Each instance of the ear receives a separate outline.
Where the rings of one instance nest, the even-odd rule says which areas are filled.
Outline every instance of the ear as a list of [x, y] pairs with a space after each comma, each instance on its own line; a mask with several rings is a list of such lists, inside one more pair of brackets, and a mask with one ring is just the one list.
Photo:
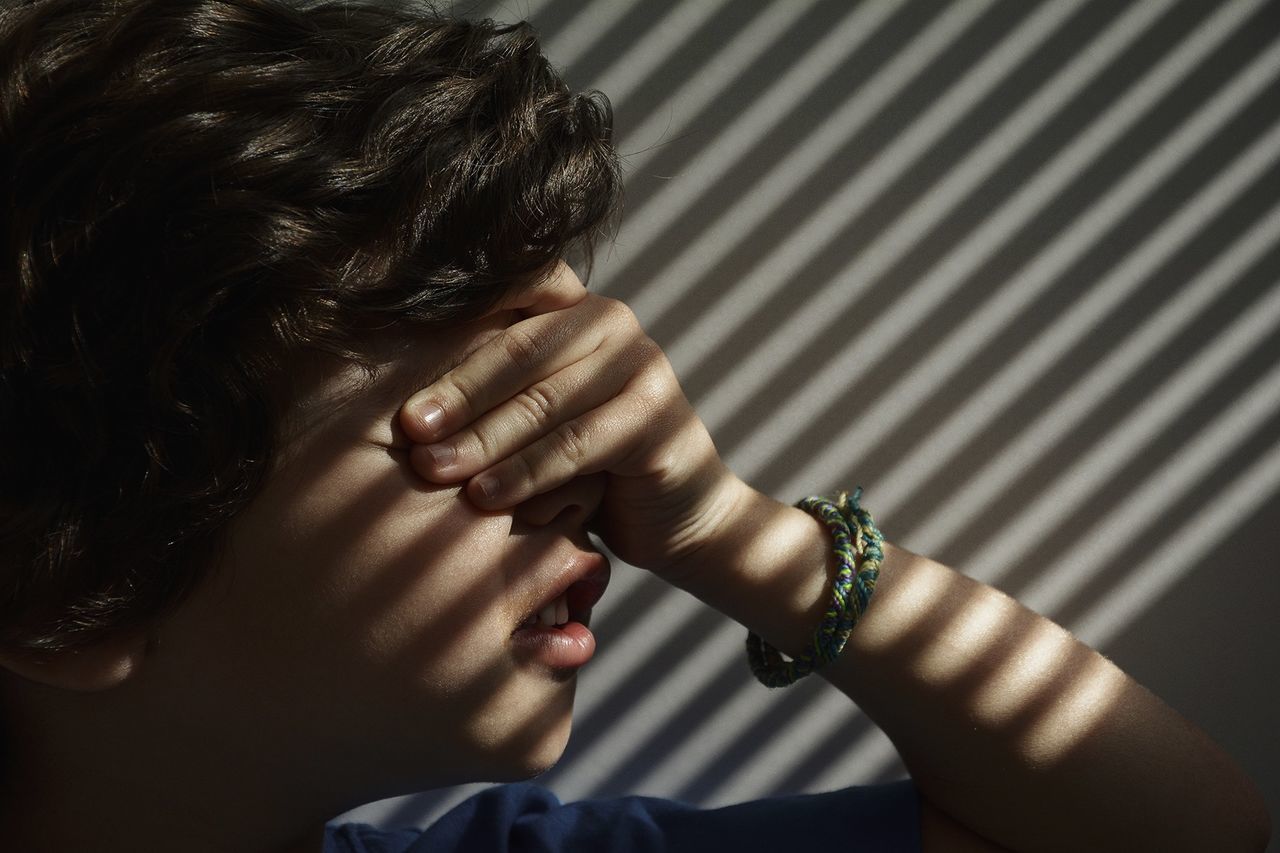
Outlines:
[[85, 692], [106, 690], [121, 685], [140, 670], [149, 646], [146, 632], [138, 632], [100, 641], [88, 647], [56, 652], [39, 652], [23, 649], [0, 648], [0, 666], [27, 680], [60, 689]]

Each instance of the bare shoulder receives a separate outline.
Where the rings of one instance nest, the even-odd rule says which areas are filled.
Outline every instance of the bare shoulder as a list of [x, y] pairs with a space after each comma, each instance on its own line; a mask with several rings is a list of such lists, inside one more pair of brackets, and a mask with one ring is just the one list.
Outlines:
[[1009, 853], [1008, 849], [998, 845], [976, 834], [935, 806], [927, 799], [922, 797], [920, 801], [920, 813], [922, 848], [923, 853]]

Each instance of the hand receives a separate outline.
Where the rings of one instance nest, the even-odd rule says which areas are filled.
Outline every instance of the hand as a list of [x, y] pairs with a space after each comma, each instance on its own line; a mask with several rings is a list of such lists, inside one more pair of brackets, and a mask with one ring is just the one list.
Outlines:
[[[723, 464], [706, 429], [687, 400], [664, 353], [641, 329], [632, 311], [620, 301], [588, 293], [569, 266], [561, 263], [546, 283], [500, 307], [518, 310], [523, 317], [483, 344], [462, 363], [406, 402], [399, 415], [403, 429], [416, 444], [409, 455], [415, 470], [432, 483], [447, 484], [469, 480], [464, 491], [477, 506], [491, 511], [510, 507], [582, 475], [605, 471], [607, 482], [602, 504], [589, 526], [622, 560], [674, 580], [692, 567], [693, 557], [725, 527], [745, 486]], [[428, 428], [421, 413], [433, 403], [440, 411], [438, 423]], [[431, 451], [445, 449], [444, 460]]]

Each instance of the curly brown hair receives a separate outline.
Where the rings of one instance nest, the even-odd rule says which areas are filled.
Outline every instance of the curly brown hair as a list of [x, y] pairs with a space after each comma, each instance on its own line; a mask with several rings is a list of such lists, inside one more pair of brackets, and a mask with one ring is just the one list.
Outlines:
[[369, 380], [378, 370], [361, 344], [381, 330], [430, 327], [473, 320], [562, 259], [580, 252], [589, 272], [596, 238], [611, 235], [622, 193], [610, 103], [600, 92], [572, 93], [547, 61], [530, 26], [458, 19], [423, 4], [254, 0], [39, 0], [0, 12], [0, 240], [0, 646], [39, 653], [73, 649], [149, 623], [182, 600], [217, 562], [228, 521], [256, 495], [273, 465], [301, 366], [320, 358], [358, 365]]

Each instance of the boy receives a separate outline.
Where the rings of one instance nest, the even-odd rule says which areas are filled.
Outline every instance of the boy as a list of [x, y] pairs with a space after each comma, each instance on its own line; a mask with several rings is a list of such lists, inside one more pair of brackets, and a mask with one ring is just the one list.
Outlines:
[[589, 294], [564, 258], [584, 255], [617, 209], [620, 183], [607, 100], [570, 93], [545, 61], [529, 28], [454, 20], [414, 7], [231, 0], [43, 1], [9, 8], [1, 19], [0, 168], [6, 186], [0, 398], [5, 456], [0, 612], [6, 840], [13, 850], [631, 849], [822, 848], [859, 842], [861, 849], [1263, 849], [1270, 827], [1253, 785], [1211, 741], [1091, 649], [997, 591], [886, 542], [873, 599], [837, 656], [818, 670], [893, 738], [913, 776], [908, 782], [704, 811], [650, 798], [561, 805], [532, 785], [493, 788], [418, 838], [351, 827], [324, 834], [325, 819], [366, 801], [452, 783], [525, 780], [555, 763], [569, 735], [576, 672], [594, 653], [589, 610], [607, 585], [608, 567], [587, 536], [593, 531], [621, 558], [689, 591], [789, 656], [803, 655], [826, 611], [840, 563], [824, 521], [758, 493], [726, 468], [663, 355], [621, 303]]

